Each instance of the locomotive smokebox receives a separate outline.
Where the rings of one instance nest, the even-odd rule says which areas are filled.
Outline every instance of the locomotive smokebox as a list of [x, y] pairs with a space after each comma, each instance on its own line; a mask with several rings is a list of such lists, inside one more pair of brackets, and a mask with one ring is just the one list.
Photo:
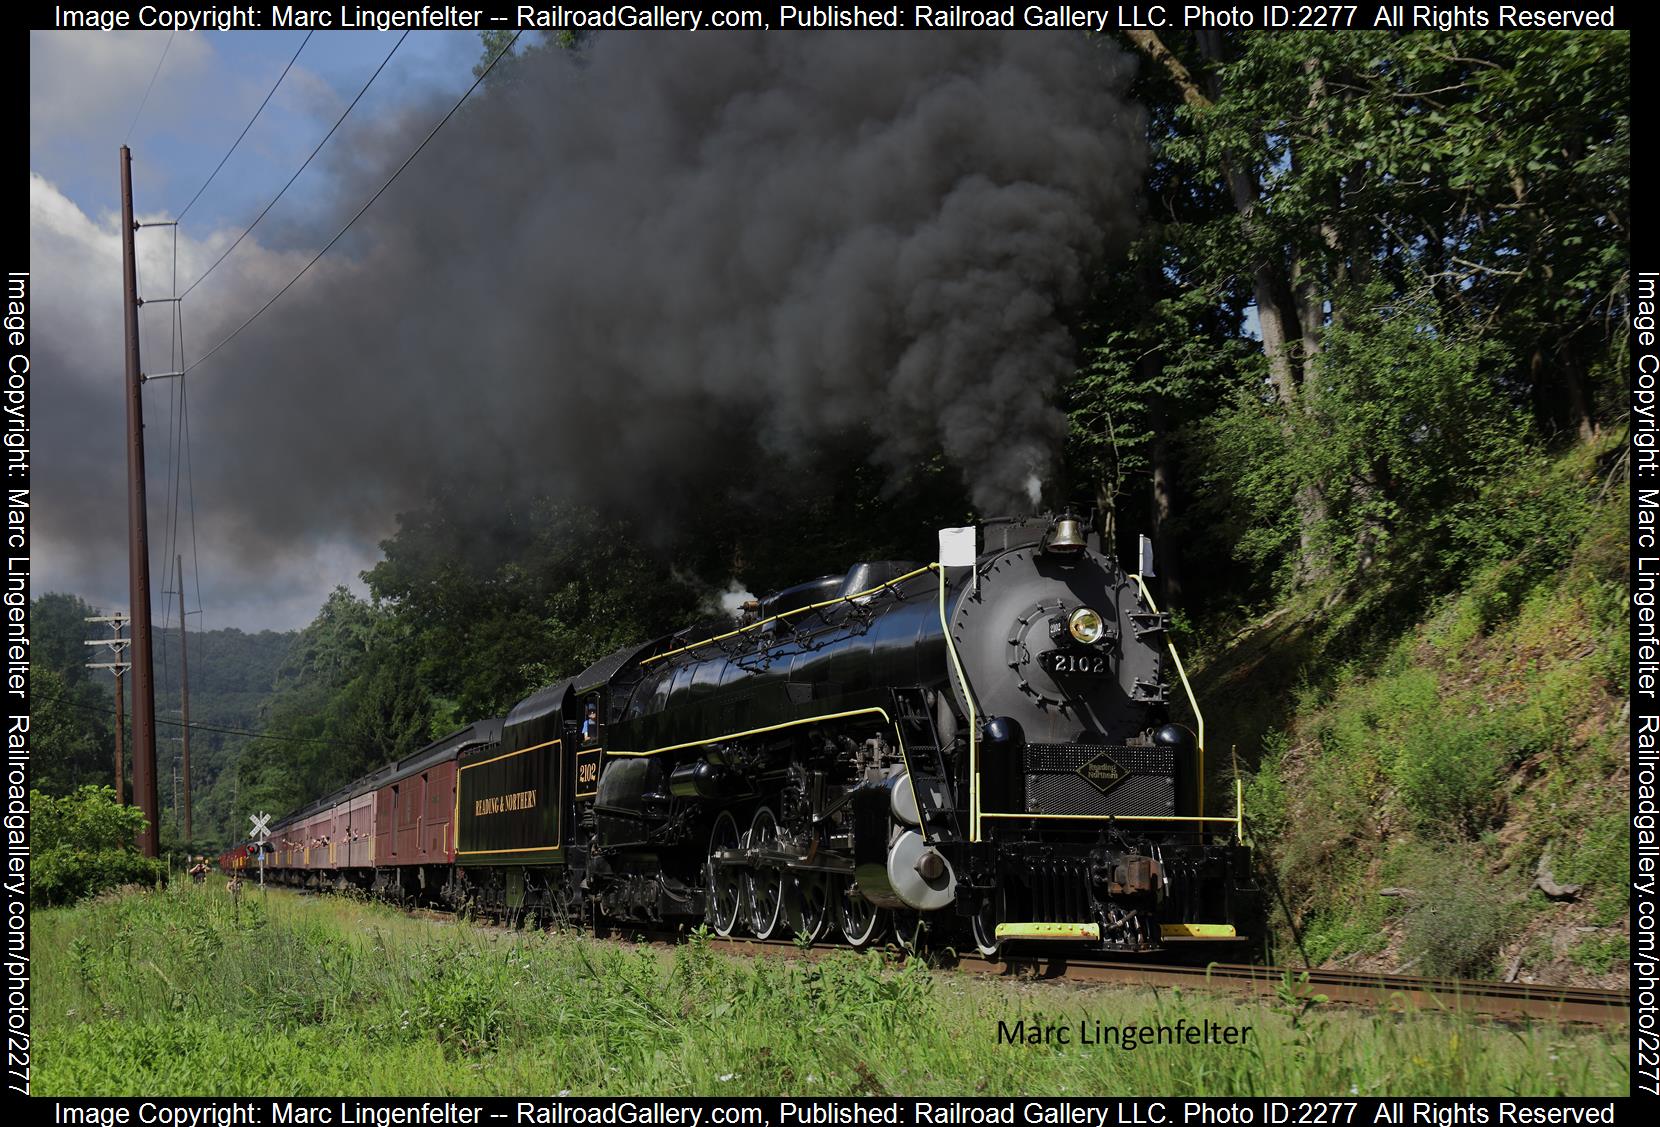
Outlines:
[[[947, 569], [950, 585], [944, 614], [951, 644], [975, 698], [973, 712], [1014, 721], [1029, 744], [1145, 744], [1151, 731], [1164, 722], [1167, 691], [1163, 674], [1163, 617], [1151, 609], [1136, 583], [1112, 559], [1087, 545], [1081, 520], [1069, 513], [1056, 518], [1009, 520], [984, 524], [985, 549], [972, 570]], [[951, 681], [963, 716], [971, 713], [958, 680]]]

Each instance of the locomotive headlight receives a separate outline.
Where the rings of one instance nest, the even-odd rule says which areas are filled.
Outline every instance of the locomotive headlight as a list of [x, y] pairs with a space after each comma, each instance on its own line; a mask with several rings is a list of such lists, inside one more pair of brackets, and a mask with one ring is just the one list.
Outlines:
[[1071, 614], [1068, 621], [1068, 630], [1073, 640], [1086, 645], [1092, 645], [1100, 641], [1105, 633], [1105, 624], [1101, 615], [1093, 609], [1086, 607], [1080, 607]]

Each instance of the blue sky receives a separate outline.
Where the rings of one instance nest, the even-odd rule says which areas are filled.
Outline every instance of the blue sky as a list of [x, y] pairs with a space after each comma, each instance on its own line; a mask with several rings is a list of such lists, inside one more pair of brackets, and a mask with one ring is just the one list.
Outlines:
[[[70, 590], [107, 609], [126, 607], [119, 284], [118, 149], [131, 129], [136, 207], [141, 218], [170, 218], [183, 208], [236, 139], [304, 39], [305, 32], [269, 32], [170, 33], [164, 32], [33, 32], [30, 41], [31, 269], [35, 279], [34, 487], [35, 497], [34, 591]], [[482, 47], [473, 33], [412, 32], [334, 138], [256, 230], [186, 303], [186, 338], [198, 352], [221, 324], [235, 324], [253, 312], [319, 248], [360, 201], [344, 199], [337, 176], [364, 132], [408, 112], [453, 101], [469, 84]], [[316, 32], [236, 151], [189, 212], [179, 231], [181, 288], [205, 269], [293, 174], [398, 39], [398, 32]], [[199, 476], [195, 482], [203, 621], [207, 627], [294, 628], [310, 620], [330, 588], [343, 583], [361, 591], [358, 573], [378, 559], [377, 535], [322, 534], [313, 542], [297, 543], [263, 575], [249, 575], [226, 543], [236, 532], [238, 501]], [[182, 549], [195, 610], [188, 522], [170, 537], [168, 468], [176, 447], [170, 436], [171, 382], [151, 383], [145, 391], [155, 614], [163, 614], [163, 560]], [[168, 295], [172, 234], [154, 229], [139, 233], [141, 289], [149, 298]], [[168, 305], [153, 305], [144, 312], [145, 371], [165, 370], [172, 336]], [[192, 405], [235, 398], [234, 373], [205, 371], [191, 389]], [[234, 452], [214, 451], [215, 434], [192, 427], [192, 462], [200, 468]], [[154, 89], [137, 112], [153, 73]]]
[[[31, 40], [31, 167], [91, 213], [116, 206], [115, 152], [130, 128], [135, 160], [135, 188], [142, 211], [181, 209], [221, 159], [306, 37], [303, 31], [182, 33], [169, 39], [169, 32], [33, 32]], [[218, 225], [244, 225], [294, 171], [397, 40], [399, 32], [319, 32], [311, 37], [268, 106], [188, 218], [203, 233]], [[355, 119], [384, 115], [436, 90], [458, 95], [472, 80], [470, 69], [481, 49], [472, 33], [413, 32], [352, 114]], [[317, 161], [278, 207], [297, 219], [326, 187]], [[157, 81], [135, 127], [133, 118], [152, 72]], [[96, 37], [123, 41], [98, 47], [82, 42]], [[153, 68], [167, 50], [159, 74]]]

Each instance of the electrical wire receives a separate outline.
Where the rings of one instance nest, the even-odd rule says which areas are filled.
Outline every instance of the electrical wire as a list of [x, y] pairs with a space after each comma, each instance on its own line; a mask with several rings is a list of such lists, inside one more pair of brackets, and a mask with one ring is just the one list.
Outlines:
[[388, 63], [410, 33], [405, 31], [393, 45], [391, 49], [330, 129], [276, 195], [265, 206], [255, 218], [205, 271], [179, 295], [181, 299], [192, 291], [226, 259], [249, 233], [257, 226], [292, 185], [352, 111]]
[[[180, 555], [177, 550], [181, 509], [179, 503], [180, 477], [186, 480], [190, 515], [193, 578], [198, 602], [198, 615], [202, 614], [199, 559], [194, 500], [194, 485], [188, 417], [188, 374], [237, 335], [268, 309], [321, 258], [380, 197], [454, 115], [505, 55], [513, 49], [523, 32], [517, 32], [478, 75], [473, 83], [386, 182], [300, 272], [250, 318], [196, 361], [188, 366], [184, 364], [185, 347], [182, 312], [184, 298], [220, 264], [268, 213], [332, 136], [390, 61], [407, 36], [406, 31], [395, 43], [325, 136], [272, 200], [216, 261], [182, 293], [177, 292], [177, 220], [174, 225], [173, 270], [174, 310], [172, 322], [175, 362], [175, 371], [180, 371], [176, 430], [172, 407], [173, 395], [170, 387], [170, 458], [172, 485], [170, 504], [169, 558], [164, 565], [165, 614], [170, 614], [171, 589], [166, 586], [165, 577]], [[310, 37], [309, 32], [261, 106], [213, 174], [181, 212], [180, 217], [194, 204], [245, 135], [300, 54]], [[177, 590], [182, 606], [184, 601], [183, 572], [176, 576]], [[247, 732], [234, 732], [262, 738], [283, 738]], [[232, 731], [193, 724], [211, 731]], [[205, 629], [205, 619], [199, 619], [198, 630]], [[163, 658], [165, 671], [165, 633]], [[182, 447], [182, 459], [177, 455]]]
[[489, 74], [497, 63], [512, 49], [522, 34], [521, 29], [476, 77], [475, 81], [386, 182], [300, 271], [248, 319], [183, 371], [188, 373], [203, 363], [236, 337], [270, 308], [330, 249], [338, 242], [355, 223], [381, 196], [422, 151], [431, 140], [454, 115]]
[[[167, 471], [163, 491], [165, 516], [162, 542], [164, 549], [162, 580], [163, 607], [162, 622], [170, 621], [172, 595], [175, 584], [172, 579], [177, 538], [178, 496], [179, 429], [178, 390], [169, 382], [169, 423]], [[165, 637], [160, 648], [164, 675], [168, 667]], [[177, 334], [177, 309], [179, 303], [174, 302], [171, 320], [175, 338]]]
[[[177, 392], [178, 408], [174, 425], [175, 439], [173, 451], [171, 493], [169, 504], [172, 517], [168, 545], [168, 558], [164, 574], [170, 569], [176, 571], [175, 562], [178, 558], [178, 538], [181, 513], [179, 501], [183, 468], [182, 446], [183, 442], [183, 427], [182, 418], [185, 392], [183, 386], [184, 380], [181, 376], [178, 381], [180, 385]], [[182, 576], [174, 574], [174, 585], [183, 607]]]
[[[170, 385], [169, 392], [169, 424], [167, 472], [166, 481], [170, 483], [174, 475], [174, 452], [176, 448], [176, 392]], [[173, 557], [171, 551], [164, 551], [163, 569], [161, 579], [161, 592], [163, 596], [163, 606], [162, 619], [164, 623], [170, 620], [172, 585], [169, 578], [171, 574]], [[173, 491], [164, 486], [164, 518], [163, 541], [164, 548], [170, 544], [172, 539], [171, 530], [174, 518]], [[165, 681], [169, 667], [165, 632], [159, 645], [162, 674]]]
[[[176, 478], [179, 447], [179, 417], [177, 400], [181, 392], [169, 382], [169, 479], [175, 482], [168, 499], [168, 526], [166, 534], [167, 551], [164, 557], [163, 593], [164, 597], [163, 622], [170, 621], [170, 606], [173, 587], [167, 580], [176, 557], [178, 511]], [[182, 361], [180, 339], [182, 302], [173, 301], [170, 319], [172, 334], [169, 371], [179, 371]], [[178, 224], [174, 223], [173, 229], [172, 293], [177, 294], [177, 241]], [[161, 648], [164, 676], [167, 668], [166, 634], [163, 632]]]
[[123, 146], [127, 145], [136, 126], [141, 116], [172, 43], [177, 31], [171, 33], [150, 79], [140, 103], [123, 141]]
[[[156, 717], [154, 722], [176, 728], [186, 728], [222, 734], [237, 735], [282, 742], [321, 744], [330, 744], [335, 741], [318, 738], [284, 736], [229, 727], [199, 723], [186, 724], [182, 722]], [[66, 697], [51, 697], [43, 696], [36, 699], [49, 703], [59, 704], [105, 715], [114, 715], [114, 708], [76, 701]]]
[[[137, 319], [140, 341], [140, 354], [149, 352], [144, 343], [148, 336], [147, 322], [141, 305]], [[171, 565], [171, 560], [164, 562], [162, 581], [162, 589], [164, 596], [164, 620], [170, 606], [170, 596], [167, 595], [168, 583], [167, 579]], [[141, 265], [135, 246], [133, 257], [134, 280], [135, 288], [142, 295]], [[164, 642], [162, 649], [162, 661], [164, 677], [167, 669], [167, 656]], [[172, 411], [170, 405], [170, 428], [169, 455], [172, 451]], [[169, 510], [166, 506], [167, 495], [164, 491], [164, 518], [168, 517]], [[173, 472], [169, 461], [169, 476]]]
[[[170, 472], [173, 486], [170, 501], [169, 549], [164, 564], [164, 578], [180, 557], [178, 545], [183, 512], [179, 502], [180, 480], [182, 476], [188, 495], [193, 574], [198, 606], [194, 613], [201, 615], [200, 569], [195, 516], [193, 470], [188, 422], [188, 380], [181, 374], [176, 391], [170, 383]], [[185, 350], [182, 300], [173, 302], [171, 359], [174, 372], [182, 369]], [[173, 577], [176, 587], [169, 587], [164, 579], [164, 621], [170, 621], [170, 605], [172, 594], [177, 593], [183, 609], [185, 605], [185, 591], [181, 571]], [[177, 224], [174, 224], [173, 287], [177, 291]], [[163, 670], [167, 667], [165, 633], [162, 644]], [[199, 618], [198, 630], [205, 629], [204, 620]], [[174, 403], [175, 394], [177, 399], [176, 415]]]
[[[188, 386], [186, 377], [179, 378], [185, 461], [192, 553], [192, 571], [197, 601], [198, 631], [206, 631], [206, 623], [201, 596], [200, 573], [195, 513], [193, 471], [188, 413]], [[180, 317], [180, 358], [182, 363], [184, 345], [183, 340], [182, 311]], [[180, 596], [183, 600], [183, 585], [180, 581]]]
[[257, 120], [289, 72], [314, 32], [308, 31], [297, 49], [255, 112], [219, 163], [186, 205], [175, 217], [175, 222], [181, 221], [194, 205], [234, 153], [253, 125]]

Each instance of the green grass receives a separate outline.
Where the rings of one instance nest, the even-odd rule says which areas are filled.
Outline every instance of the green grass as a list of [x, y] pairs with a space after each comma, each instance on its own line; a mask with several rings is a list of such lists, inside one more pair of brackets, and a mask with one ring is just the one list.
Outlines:
[[[842, 951], [822, 960], [728, 958], [696, 939], [672, 952], [547, 933], [511, 933], [406, 916], [378, 905], [276, 892], [246, 895], [236, 908], [222, 890], [187, 887], [136, 893], [34, 915], [37, 1094], [551, 1094], [555, 1093], [798, 1094], [1613, 1094], [1628, 1089], [1629, 1069], [1624, 1035], [1541, 1026], [1518, 1030], [1432, 1015], [1406, 1017], [1321, 1005], [1292, 987], [1274, 1004], [1236, 1004], [1174, 992], [990, 981]], [[1036, 1046], [997, 1044], [998, 1022], [1077, 1026], [1214, 1022], [1252, 1029], [1244, 1046]]]

